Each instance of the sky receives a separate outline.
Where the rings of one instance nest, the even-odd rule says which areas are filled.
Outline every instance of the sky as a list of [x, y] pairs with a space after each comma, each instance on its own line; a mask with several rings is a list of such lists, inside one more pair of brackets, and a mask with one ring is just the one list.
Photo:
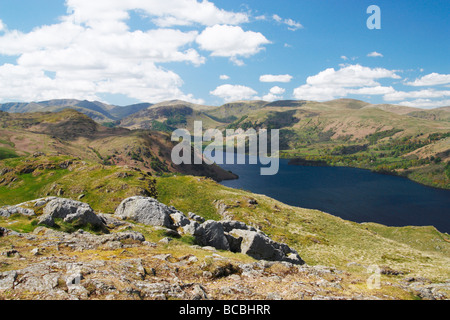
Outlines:
[[[325, 101], [341, 98], [359, 99], [376, 104], [393, 104], [422, 108], [432, 108], [450, 105], [450, 0], [421, 1], [409, 0], [288, 0], [272, 1], [250, 0], [65, 0], [0, 0], [0, 102], [25, 102], [64, 99], [96, 100], [116, 105], [125, 105], [142, 102], [156, 103], [168, 100], [179, 99], [201, 104], [216, 105], [239, 100], [304, 100]], [[368, 9], [373, 5], [379, 7], [379, 13]], [[368, 28], [377, 21], [380, 28]]]

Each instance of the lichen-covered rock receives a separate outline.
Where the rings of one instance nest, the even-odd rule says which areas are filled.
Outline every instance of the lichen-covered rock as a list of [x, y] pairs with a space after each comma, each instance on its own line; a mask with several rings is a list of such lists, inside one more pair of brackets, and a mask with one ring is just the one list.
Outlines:
[[259, 260], [280, 261], [285, 261], [297, 264], [302, 264], [304, 263], [298, 255], [296, 251], [290, 248], [285, 244], [279, 243], [274, 241], [264, 234], [259, 232], [239, 229], [235, 229], [230, 232], [230, 235], [237, 239], [241, 239], [240, 253], [241, 252]]
[[123, 200], [117, 208], [114, 215], [123, 219], [127, 219], [139, 223], [155, 226], [163, 226], [169, 228], [174, 228], [174, 223], [170, 216], [173, 212], [173, 210], [151, 197], [135, 196]]
[[225, 235], [224, 229], [222, 224], [213, 220], [209, 220], [204, 223], [196, 230], [194, 235], [198, 243], [203, 246], [211, 246], [219, 250], [230, 250], [230, 247]]
[[7, 218], [8, 218], [12, 215], [17, 214], [19, 214], [27, 216], [34, 216], [36, 215], [34, 211], [34, 210], [21, 207], [20, 205], [15, 205], [17, 206], [8, 206], [1, 208], [0, 209], [0, 216]]
[[87, 204], [69, 199], [58, 198], [49, 202], [43, 209], [43, 214], [40, 218], [38, 224], [54, 227], [55, 225], [55, 219], [59, 218], [68, 223], [75, 223], [80, 226], [89, 225], [96, 228], [106, 228], [101, 218], [96, 215], [91, 207]]
[[249, 226], [243, 222], [231, 220], [228, 220], [224, 221], [219, 221], [220, 225], [221, 223], [223, 227], [225, 232], [230, 232], [237, 229], [241, 230], [258, 231], [253, 227]]

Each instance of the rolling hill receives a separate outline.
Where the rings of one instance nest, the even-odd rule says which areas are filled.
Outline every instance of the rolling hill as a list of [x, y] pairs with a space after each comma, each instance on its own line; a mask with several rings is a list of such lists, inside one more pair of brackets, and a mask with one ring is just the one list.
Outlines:
[[[170, 133], [177, 128], [186, 128], [192, 132], [194, 121], [202, 121], [204, 130], [214, 128], [219, 130], [256, 128], [280, 129], [280, 141], [281, 157], [297, 159], [297, 163], [309, 163], [314, 162], [330, 165], [359, 167], [385, 173], [403, 175], [421, 183], [437, 187], [450, 188], [450, 108], [446, 107], [427, 110], [387, 104], [373, 105], [363, 101], [350, 99], [338, 99], [325, 102], [298, 100], [287, 100], [270, 102], [262, 101], [237, 101], [218, 106], [205, 106], [178, 100], [167, 101], [155, 104], [145, 103], [123, 107], [112, 106], [97, 102], [73, 100], [54, 100], [45, 102], [22, 104], [12, 103], [0, 105], [0, 109], [15, 112], [50, 111], [60, 111], [66, 106], [85, 114], [97, 122], [110, 126], [125, 128], [131, 130], [149, 130]], [[6, 153], [11, 152], [7, 143], [0, 146]]]
[[326, 102], [296, 101], [291, 100], [270, 102], [260, 101], [239, 101], [216, 107], [198, 108], [188, 103], [179, 102], [175, 104], [165, 103], [158, 104], [122, 120], [120, 126], [131, 128], [153, 128], [157, 130], [170, 131], [176, 128], [185, 128], [192, 130], [194, 120], [203, 121], [203, 128], [232, 129], [264, 128], [269, 129], [280, 129], [280, 143], [281, 155], [286, 158], [299, 159], [298, 163], [307, 163], [313, 161], [330, 165], [349, 166], [364, 168], [385, 173], [403, 175], [421, 183], [438, 187], [450, 188], [450, 111], [449, 107], [428, 110], [392, 105], [373, 105], [363, 101], [350, 99], [340, 99]]
[[115, 106], [96, 101], [93, 102], [85, 100], [65, 99], [57, 99], [48, 101], [25, 103], [10, 103], [0, 104], [0, 111], [12, 113], [46, 112], [58, 112], [68, 108], [76, 110], [88, 116], [99, 123], [113, 122], [119, 120], [148, 107], [152, 105], [148, 103], [144, 103], [126, 106]]
[[235, 176], [215, 165], [211, 166], [203, 165], [198, 166], [188, 165], [174, 166], [170, 159], [173, 145], [168, 134], [160, 132], [139, 130], [135, 131], [123, 128], [108, 128], [97, 123], [87, 116], [71, 109], [67, 109], [56, 113], [12, 113], [0, 112], [0, 159], [20, 156], [24, 157], [42, 153], [49, 155], [66, 155], [100, 163], [107, 166], [112, 165], [133, 167], [152, 174], [162, 174], [172, 172], [178, 172], [186, 174], [206, 176], [219, 180], [235, 178]]

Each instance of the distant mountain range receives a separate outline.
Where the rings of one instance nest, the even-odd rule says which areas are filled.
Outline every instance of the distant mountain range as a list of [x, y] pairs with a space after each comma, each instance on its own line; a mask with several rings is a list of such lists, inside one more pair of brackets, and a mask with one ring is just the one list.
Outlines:
[[[237, 129], [260, 128], [280, 130], [280, 148], [282, 157], [296, 159], [293, 163], [303, 164], [308, 163], [358, 167], [391, 174], [400, 174], [422, 183], [438, 187], [450, 188], [450, 107], [444, 107], [427, 110], [402, 106], [386, 104], [375, 105], [363, 101], [350, 99], [339, 99], [325, 102], [298, 100], [268, 101], [237, 101], [218, 106], [201, 105], [179, 100], [173, 100], [154, 104], [144, 103], [127, 106], [115, 106], [97, 102], [74, 100], [56, 100], [27, 103], [8, 103], [0, 105], [0, 110], [10, 113], [56, 112], [69, 108], [84, 114], [96, 122], [116, 129], [147, 130], [170, 133], [177, 128], [185, 128], [193, 132], [194, 121], [202, 121], [204, 129]], [[72, 130], [69, 134], [85, 129], [72, 124]]]
[[71, 108], [87, 115], [95, 121], [100, 123], [113, 122], [119, 120], [146, 108], [150, 107], [153, 104], [147, 103], [143, 103], [126, 106], [115, 106], [96, 101], [79, 100], [71, 99], [59, 99], [53, 100], [39, 102], [23, 103], [10, 103], [0, 104], [0, 110], [5, 112], [16, 113], [43, 112], [58, 112], [67, 108]]

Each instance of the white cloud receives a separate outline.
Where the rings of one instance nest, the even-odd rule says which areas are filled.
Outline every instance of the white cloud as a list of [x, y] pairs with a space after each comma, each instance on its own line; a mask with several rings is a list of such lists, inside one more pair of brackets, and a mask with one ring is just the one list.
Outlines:
[[267, 74], [265, 75], [261, 75], [259, 80], [261, 81], [259, 82], [278, 82], [287, 83], [291, 81], [293, 77], [292, 76], [288, 74], [282, 75], [273, 75]]
[[383, 54], [379, 53], [375, 51], [373, 52], [372, 52], [368, 54], [367, 53], [367, 57], [384, 57]]
[[116, 0], [67, 0], [68, 9], [73, 11], [71, 18], [78, 23], [85, 23], [91, 26], [95, 26], [99, 21], [102, 25], [105, 21], [122, 21], [129, 18], [128, 11], [136, 10], [143, 14], [148, 16], [154, 23], [161, 27], [182, 26], [197, 24], [208, 26], [219, 24], [240, 24], [250, 21], [247, 13], [236, 13], [217, 8], [213, 3], [206, 0], [199, 2], [196, 0], [134, 0], [130, 1]]
[[280, 22], [282, 22], [283, 19], [278, 15], [276, 14], [275, 13], [272, 17], [275, 21]]
[[[18, 56], [16, 65], [6, 64], [1, 66], [0, 85], [0, 101], [20, 100], [25, 101], [61, 98], [96, 99], [103, 93], [123, 94], [138, 100], [153, 102], [170, 99], [182, 99], [195, 102], [203, 101], [181, 91], [183, 81], [177, 74], [157, 64], [168, 62], [188, 62], [197, 67], [207, 61], [194, 47], [200, 32], [192, 29], [185, 31], [169, 28], [178, 25], [189, 25], [201, 29], [205, 26], [213, 26], [218, 23], [233, 25], [248, 22], [247, 13], [237, 13], [219, 9], [211, 1], [181, 0], [134, 0], [130, 1], [114, 0], [66, 0], [67, 12], [56, 24], [39, 26], [28, 32], [9, 30], [0, 22], [0, 55]], [[240, 27], [235, 27], [241, 29], [243, 35], [240, 41], [249, 42], [248, 46], [241, 50], [232, 51], [230, 57], [239, 63], [238, 57], [247, 57], [262, 49], [261, 44], [269, 42], [262, 34], [243, 31]], [[131, 11], [135, 11], [145, 19], [149, 19], [161, 28], [131, 31], [128, 23]], [[257, 35], [260, 41], [252, 42], [251, 37]]]
[[439, 101], [435, 101], [428, 99], [416, 99], [418, 100], [400, 102], [399, 105], [411, 107], [422, 108], [434, 108], [446, 106], [450, 106], [450, 99], [446, 100]]
[[1, 32], [5, 31], [6, 27], [1, 19], [0, 20], [0, 32]]
[[215, 26], [206, 28], [197, 38], [196, 41], [202, 50], [211, 51], [211, 56], [229, 57], [232, 62], [238, 65], [242, 65], [244, 63], [237, 57], [249, 57], [256, 54], [265, 48], [262, 46], [271, 42], [265, 38], [265, 36], [258, 32], [248, 31], [244, 31], [240, 26], [216, 25]]
[[384, 87], [376, 80], [384, 78], [399, 79], [401, 78], [393, 71], [382, 68], [371, 68], [358, 65], [347, 65], [338, 70], [331, 68], [325, 70], [314, 76], [307, 77], [306, 84], [294, 89], [294, 96], [299, 99], [322, 101], [331, 100], [340, 97], [345, 97], [349, 94], [381, 95], [390, 93], [395, 90], [390, 87]]
[[219, 79], [220, 77], [220, 80], [228, 80], [231, 78], [227, 75], [220, 75]]
[[226, 102], [236, 101], [241, 100], [250, 100], [254, 99], [257, 93], [256, 91], [249, 87], [244, 86], [240, 85], [234, 85], [226, 84], [218, 87], [213, 91], [209, 93], [213, 95], [222, 98]]
[[266, 101], [270, 101], [280, 100], [284, 97], [281, 96], [285, 93], [286, 90], [283, 88], [276, 86], [275, 86], [271, 88], [268, 94], [262, 97], [262, 100]]
[[406, 85], [413, 86], [431, 86], [449, 84], [450, 82], [450, 74], [445, 74], [431, 73], [415, 80], [415, 81], [411, 82], [407, 82]]
[[407, 92], [403, 91], [396, 91], [385, 95], [384, 98], [387, 101], [398, 101], [406, 99], [419, 99], [436, 98], [440, 98], [450, 96], [450, 90], [444, 90], [424, 89], [426, 90], [412, 91]]
[[272, 19], [279, 23], [281, 23], [287, 25], [289, 30], [294, 31], [295, 31], [304, 27], [303, 26], [302, 24], [291, 19], [284, 19], [279, 16], [280, 15], [274, 14], [272, 17]]
[[340, 57], [341, 59], [345, 61], [349, 59], [347, 56], [344, 55]]
[[270, 93], [274, 94], [275, 95], [279, 95], [284, 94], [286, 90], [285, 89], [278, 86], [275, 86], [270, 89]]
[[323, 71], [316, 75], [307, 78], [307, 84], [315, 86], [347, 87], [377, 86], [380, 84], [374, 80], [385, 78], [400, 79], [400, 76], [396, 75], [395, 71], [388, 70], [383, 68], [371, 68], [362, 66], [358, 64], [356, 65], [350, 65], [336, 71], [334, 68], [330, 68]]

